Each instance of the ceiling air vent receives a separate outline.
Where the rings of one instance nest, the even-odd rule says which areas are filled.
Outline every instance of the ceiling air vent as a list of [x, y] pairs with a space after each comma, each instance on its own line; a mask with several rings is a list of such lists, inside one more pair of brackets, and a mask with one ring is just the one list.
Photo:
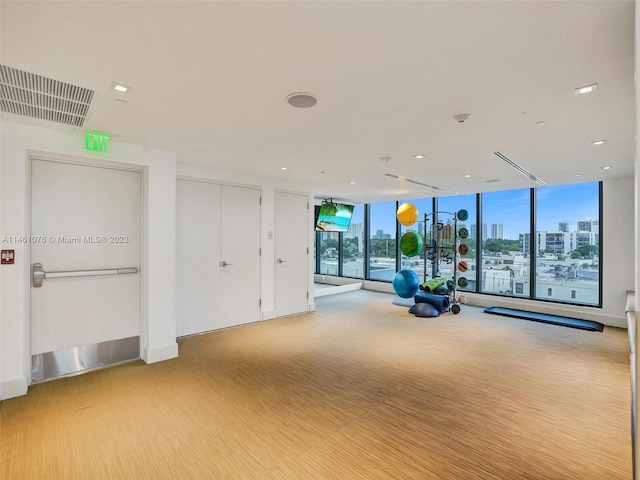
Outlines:
[[390, 173], [386, 173], [383, 175], [400, 180], [418, 185], [427, 187], [433, 190], [443, 191], [446, 192], [457, 193], [442, 187], [439, 187], [420, 182], [403, 176], [397, 175]]
[[504, 161], [523, 175], [527, 177], [532, 180], [539, 185], [545, 185], [545, 182], [534, 175], [517, 163], [504, 155], [497, 151], [493, 153]]
[[0, 64], [0, 110], [6, 112], [55, 122], [78, 127], [83, 127], [95, 91], [6, 66]]

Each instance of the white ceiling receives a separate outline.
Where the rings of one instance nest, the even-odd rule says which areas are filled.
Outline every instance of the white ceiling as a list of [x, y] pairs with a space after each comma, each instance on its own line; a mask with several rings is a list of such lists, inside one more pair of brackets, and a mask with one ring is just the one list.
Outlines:
[[[634, 175], [635, 94], [634, 89], [634, 1], [410, 1], [286, 1], [65, 2], [1, 1], [0, 64], [97, 90], [85, 128], [111, 133], [116, 141], [175, 151], [179, 162], [234, 173], [242, 172], [304, 187], [320, 198], [365, 202], [537, 186], [492, 153], [499, 151], [550, 185]], [[319, 100], [314, 108], [296, 109], [286, 104], [285, 96], [300, 91], [313, 93]], [[597, 82], [598, 92], [575, 97], [574, 88]], [[113, 81], [134, 87], [126, 96], [109, 89]], [[441, 188], [437, 190], [385, 176], [386, 172]], [[47, 125], [43, 122], [2, 113], [4, 119]], [[459, 125], [452, 116], [469, 112], [468, 121]], [[606, 138], [607, 143], [596, 147], [590, 142]]]

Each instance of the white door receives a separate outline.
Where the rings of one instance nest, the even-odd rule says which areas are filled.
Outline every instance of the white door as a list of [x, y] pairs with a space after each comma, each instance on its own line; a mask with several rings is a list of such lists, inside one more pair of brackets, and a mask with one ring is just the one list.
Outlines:
[[140, 273], [142, 176], [140, 172], [46, 160], [33, 158], [31, 164], [31, 242], [30, 252], [32, 267], [31, 306], [31, 331], [32, 381], [34, 382], [139, 358], [141, 323], [141, 300]]
[[275, 224], [275, 311], [277, 317], [296, 314], [308, 311], [308, 262], [309, 250], [308, 246], [309, 230], [309, 219], [308, 196], [304, 195], [282, 192], [276, 192]]
[[219, 302], [220, 280], [220, 185], [178, 179], [176, 197], [176, 224], [177, 266], [176, 270], [177, 336], [189, 335], [221, 328]]
[[226, 327], [259, 321], [261, 308], [260, 303], [260, 269], [261, 191], [254, 189], [222, 185], [221, 197], [221, 290], [220, 297], [222, 326]]
[[261, 211], [260, 202], [260, 190], [179, 179], [177, 186], [177, 335], [182, 336], [200, 333], [257, 321], [260, 320], [260, 228]]

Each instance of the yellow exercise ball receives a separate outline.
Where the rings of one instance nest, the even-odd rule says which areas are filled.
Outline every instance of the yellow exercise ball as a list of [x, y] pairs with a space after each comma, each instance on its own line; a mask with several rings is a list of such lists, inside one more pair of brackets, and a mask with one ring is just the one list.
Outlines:
[[397, 213], [397, 218], [400, 223], [405, 226], [409, 226], [413, 225], [416, 221], [418, 217], [418, 211], [417, 207], [413, 204], [409, 203], [404, 203], [398, 208]]

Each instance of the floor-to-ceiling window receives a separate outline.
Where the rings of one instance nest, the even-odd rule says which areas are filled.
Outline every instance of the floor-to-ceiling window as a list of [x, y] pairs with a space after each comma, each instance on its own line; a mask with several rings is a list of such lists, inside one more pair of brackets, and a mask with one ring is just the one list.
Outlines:
[[359, 278], [364, 278], [364, 251], [365, 241], [364, 220], [364, 205], [360, 204], [355, 204], [350, 224], [348, 231], [342, 234], [342, 275], [346, 277]]
[[596, 182], [578, 184], [541, 187], [535, 189], [536, 213], [535, 249], [533, 256], [535, 260], [535, 299], [595, 305], [600, 304], [600, 185]]
[[[408, 268], [416, 272], [420, 280], [436, 276], [451, 278], [457, 265], [451, 257], [451, 249], [455, 244], [458, 260], [467, 262], [467, 272], [456, 271], [458, 278], [464, 276], [467, 282], [460, 290], [549, 301], [597, 306], [601, 304], [600, 260], [601, 184], [593, 183], [553, 186], [466, 195], [393, 201], [355, 206], [349, 231], [341, 234], [328, 232], [316, 233], [317, 273], [364, 279], [369, 266], [368, 279], [391, 282], [399, 269]], [[423, 241], [423, 249], [419, 254], [398, 256], [402, 236], [408, 232], [419, 233]], [[397, 223], [397, 207], [404, 203], [413, 203], [418, 209], [418, 221], [407, 226]], [[434, 229], [440, 229], [444, 247], [436, 255], [432, 248]], [[460, 210], [466, 210], [467, 219], [454, 221]], [[460, 238], [461, 229], [465, 231], [465, 238]], [[436, 212], [440, 212], [438, 216], [433, 214], [434, 200]], [[428, 219], [425, 236], [425, 213]]]
[[339, 232], [318, 232], [316, 235], [316, 241], [318, 241], [320, 246], [319, 259], [319, 269], [317, 273], [332, 275], [339, 275]]
[[526, 189], [481, 193], [481, 221], [471, 225], [472, 235], [478, 236], [481, 242], [480, 269], [480, 279], [479, 292], [518, 296], [530, 296], [530, 257], [525, 249], [530, 235], [531, 213], [531, 189]]
[[396, 217], [397, 204], [395, 201], [370, 204], [369, 210], [369, 278], [373, 280], [392, 281], [396, 273], [396, 226], [397, 222]]

